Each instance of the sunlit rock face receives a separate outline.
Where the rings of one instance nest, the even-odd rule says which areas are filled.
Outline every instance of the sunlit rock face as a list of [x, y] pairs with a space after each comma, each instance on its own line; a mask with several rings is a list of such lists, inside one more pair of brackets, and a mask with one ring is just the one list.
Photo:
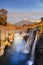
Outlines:
[[10, 32], [7, 30], [5, 30], [1, 29], [0, 32], [0, 55], [1, 57], [4, 53], [4, 50], [7, 45], [9, 48], [14, 38], [14, 36], [11, 30]]
[[[33, 30], [31, 31], [27, 34], [24, 33], [26, 35], [22, 35], [24, 34], [22, 33], [23, 34], [18, 33], [14, 34], [14, 40], [11, 46], [11, 48], [10, 46], [6, 53], [6, 60], [5, 65], [33, 65], [34, 61], [34, 56], [36, 44], [37, 40], [37, 36], [38, 34], [36, 30]], [[24, 39], [24, 36], [26, 36], [27, 36], [27, 40]]]
[[0, 55], [1, 57], [4, 53], [4, 49], [1, 49], [0, 51]]

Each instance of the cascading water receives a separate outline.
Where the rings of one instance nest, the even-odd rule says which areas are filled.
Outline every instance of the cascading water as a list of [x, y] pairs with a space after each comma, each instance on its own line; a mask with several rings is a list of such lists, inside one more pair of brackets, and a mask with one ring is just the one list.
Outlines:
[[[6, 54], [7, 54], [7, 60], [5, 64], [6, 65], [33, 65], [34, 60], [34, 56], [35, 50], [37, 39], [37, 34], [34, 35], [34, 31], [33, 29], [30, 33], [29, 31], [29, 35], [27, 34], [25, 34], [29, 36], [28, 37], [27, 41], [25, 41], [22, 35], [18, 33], [17, 32], [14, 36], [14, 40], [11, 46], [8, 50]], [[35, 30], [35, 32], [36, 32], [36, 31]], [[31, 52], [31, 53], [30, 54], [30, 52]]]
[[36, 48], [37, 38], [37, 33], [33, 44], [33, 45], [31, 53], [31, 59], [34, 60], [35, 48]]
[[33, 58], [35, 58], [34, 53], [35, 55], [35, 51], [37, 40], [37, 34], [36, 34], [34, 42], [32, 47], [30, 59], [28, 62], [28, 65], [33, 65], [35, 59]]

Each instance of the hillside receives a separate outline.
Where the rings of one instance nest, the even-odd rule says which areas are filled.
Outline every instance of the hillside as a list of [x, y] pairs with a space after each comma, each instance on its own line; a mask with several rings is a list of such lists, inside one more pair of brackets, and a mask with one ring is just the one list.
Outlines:
[[21, 26], [26, 25], [24, 24], [28, 25], [26, 24], [30, 24], [34, 23], [28, 20], [23, 20], [18, 22], [17, 21], [16, 25]]

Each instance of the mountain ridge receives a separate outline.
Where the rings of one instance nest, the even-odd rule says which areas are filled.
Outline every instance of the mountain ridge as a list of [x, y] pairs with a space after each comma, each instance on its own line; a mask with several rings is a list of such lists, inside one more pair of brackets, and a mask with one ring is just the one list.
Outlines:
[[19, 26], [21, 26], [26, 24], [30, 24], [34, 23], [28, 20], [22, 20], [16, 23], [15, 24]]

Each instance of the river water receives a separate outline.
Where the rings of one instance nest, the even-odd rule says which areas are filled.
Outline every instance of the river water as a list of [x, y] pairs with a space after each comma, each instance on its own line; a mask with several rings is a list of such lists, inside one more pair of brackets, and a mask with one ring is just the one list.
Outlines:
[[6, 54], [5, 58], [6, 56], [6, 59], [3, 64], [4, 65], [33, 65], [34, 63], [35, 53], [35, 49], [37, 41], [37, 34], [36, 30], [33, 30], [29, 32], [28, 35], [26, 34], [27, 37], [28, 36], [27, 40], [25, 40], [23, 35], [25, 34], [20, 35], [22, 34], [18, 33], [14, 34], [14, 40], [10, 48], [7, 50]]

